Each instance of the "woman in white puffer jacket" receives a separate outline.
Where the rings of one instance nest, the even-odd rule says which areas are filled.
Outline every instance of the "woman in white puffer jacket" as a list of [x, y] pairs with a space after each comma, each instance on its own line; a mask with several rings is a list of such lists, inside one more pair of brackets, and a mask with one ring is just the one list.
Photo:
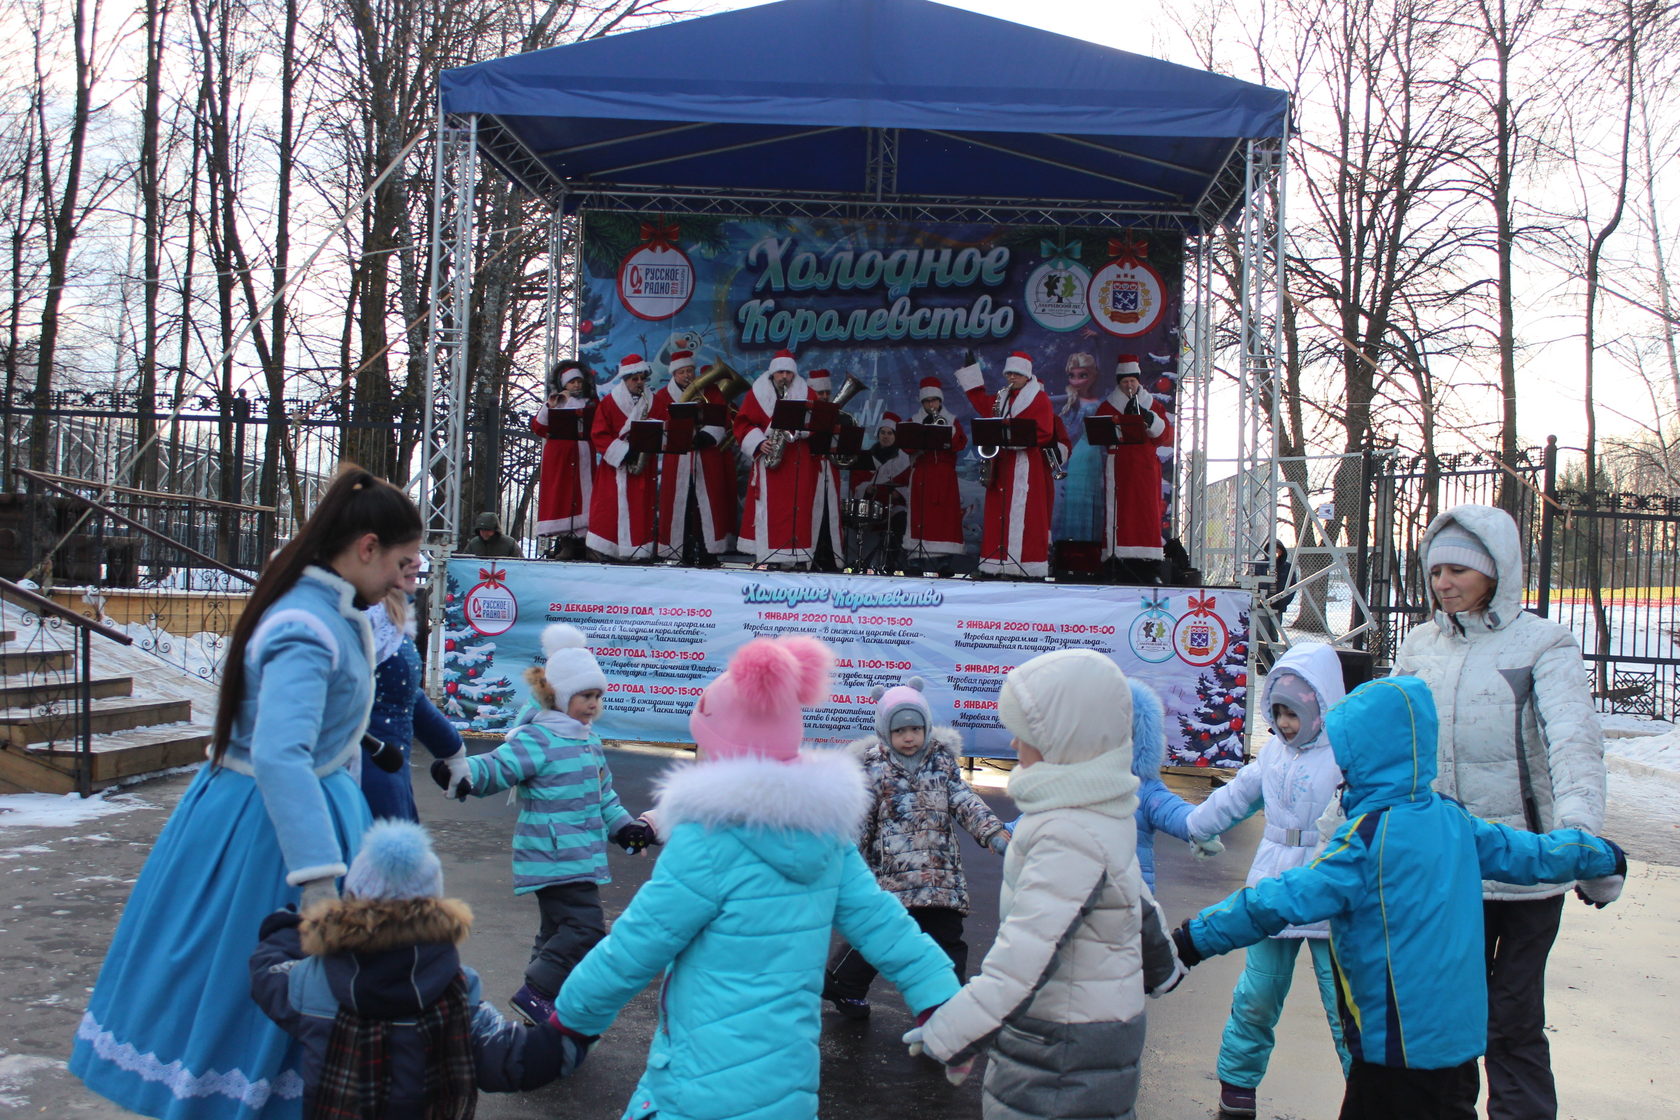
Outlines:
[[[1247, 878], [1247, 887], [1310, 862], [1319, 847], [1318, 821], [1344, 779], [1324, 732], [1324, 715], [1345, 693], [1340, 660], [1334, 648], [1319, 642], [1292, 647], [1273, 667], [1266, 679], [1261, 708], [1277, 729], [1255, 758], [1191, 813], [1186, 823], [1193, 842], [1205, 841], [1228, 830], [1259, 809], [1265, 813], [1265, 828]], [[1222, 1036], [1217, 1065], [1223, 1111], [1232, 1117], [1256, 1114], [1256, 1090], [1267, 1069], [1275, 1040], [1274, 1036], [1302, 944], [1307, 944], [1333, 1039], [1346, 1074], [1350, 1059], [1342, 1038], [1328, 937], [1327, 922], [1290, 928], [1247, 948], [1244, 970], [1233, 993], [1231, 1012]], [[1283, 706], [1298, 723], [1281, 727], [1275, 708]]]
[[[1432, 620], [1413, 628], [1400, 647], [1393, 673], [1421, 677], [1431, 688], [1440, 718], [1437, 791], [1459, 801], [1481, 818], [1534, 832], [1573, 827], [1599, 833], [1606, 805], [1602, 729], [1592, 701], [1580, 648], [1567, 629], [1522, 610], [1522, 556], [1515, 522], [1502, 509], [1464, 504], [1435, 517], [1422, 542], [1435, 609]], [[1552, 1120], [1558, 1111], [1545, 1034], [1544, 975], [1546, 960], [1557, 933], [1568, 883], [1525, 886], [1484, 883], [1484, 929], [1489, 970], [1489, 1020], [1486, 1059], [1490, 1120]]]

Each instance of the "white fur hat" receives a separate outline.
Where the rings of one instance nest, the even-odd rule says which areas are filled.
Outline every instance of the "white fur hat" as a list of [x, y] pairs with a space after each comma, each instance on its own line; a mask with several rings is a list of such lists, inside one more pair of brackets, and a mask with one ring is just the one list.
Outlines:
[[1126, 769], [1130, 769], [1132, 700], [1126, 676], [1108, 656], [1091, 649], [1065, 649], [1038, 655], [1010, 671], [999, 694], [999, 721], [1022, 741], [1036, 748], [1048, 763], [1059, 764], [1081, 763], [1107, 751], [1123, 752]]
[[425, 828], [408, 820], [384, 819], [375, 822], [364, 835], [344, 881], [344, 894], [363, 899], [399, 900], [443, 896], [443, 880], [441, 867]]
[[603, 672], [587, 644], [586, 634], [576, 627], [565, 623], [552, 623], [543, 630], [542, 643], [547, 660], [544, 674], [555, 693], [556, 705], [563, 711], [572, 696], [594, 688], [606, 692], [607, 682]]

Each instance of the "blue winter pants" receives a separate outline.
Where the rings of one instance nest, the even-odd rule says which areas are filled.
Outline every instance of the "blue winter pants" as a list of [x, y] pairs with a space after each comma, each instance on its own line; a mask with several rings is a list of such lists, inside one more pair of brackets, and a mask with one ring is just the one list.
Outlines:
[[1232, 1009], [1222, 1037], [1217, 1066], [1218, 1076], [1222, 1082], [1244, 1088], [1257, 1088], [1266, 1071], [1275, 1042], [1274, 1030], [1290, 987], [1299, 949], [1304, 941], [1309, 947], [1320, 994], [1345, 1077], [1350, 1069], [1350, 1058], [1342, 1038], [1328, 941], [1320, 938], [1268, 938], [1246, 949], [1246, 963], [1233, 994]]

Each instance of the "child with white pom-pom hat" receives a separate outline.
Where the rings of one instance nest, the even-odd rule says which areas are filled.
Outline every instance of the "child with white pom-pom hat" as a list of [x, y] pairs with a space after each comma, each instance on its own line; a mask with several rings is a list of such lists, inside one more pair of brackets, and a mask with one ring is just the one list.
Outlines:
[[512, 1007], [534, 1023], [544, 1023], [552, 1012], [553, 998], [574, 966], [606, 934], [598, 887], [610, 881], [606, 848], [608, 839], [637, 854], [655, 840], [651, 826], [626, 811], [614, 790], [601, 738], [591, 725], [600, 713], [607, 681], [579, 628], [555, 622], [542, 633], [547, 665], [525, 671], [533, 702], [500, 748], [468, 759], [464, 777], [434, 764], [434, 776], [451, 796], [486, 795], [517, 787], [520, 811], [512, 843], [515, 894], [536, 894], [542, 920], [522, 986], [512, 998]]

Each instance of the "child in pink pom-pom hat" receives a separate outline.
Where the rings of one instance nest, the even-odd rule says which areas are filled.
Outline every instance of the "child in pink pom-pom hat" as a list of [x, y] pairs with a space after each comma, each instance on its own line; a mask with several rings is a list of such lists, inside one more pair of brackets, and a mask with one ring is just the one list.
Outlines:
[[756, 1115], [799, 1120], [816, 1115], [819, 1068], [820, 997], [831, 928], [835, 928], [899, 988], [912, 1012], [930, 1012], [959, 987], [949, 960], [892, 895], [880, 889], [854, 844], [869, 801], [860, 764], [844, 751], [802, 751], [803, 709], [826, 701], [832, 653], [815, 638], [756, 638], [737, 651], [726, 671], [704, 690], [690, 719], [699, 761], [677, 767], [663, 780], [653, 815], [667, 841], [650, 880], [567, 981], [556, 1002], [557, 1017], [570, 1029], [591, 1036], [606, 1031], [623, 1005], [663, 972], [660, 1018], [644, 1072], [626, 1116], [675, 1115], [698, 1120]]

